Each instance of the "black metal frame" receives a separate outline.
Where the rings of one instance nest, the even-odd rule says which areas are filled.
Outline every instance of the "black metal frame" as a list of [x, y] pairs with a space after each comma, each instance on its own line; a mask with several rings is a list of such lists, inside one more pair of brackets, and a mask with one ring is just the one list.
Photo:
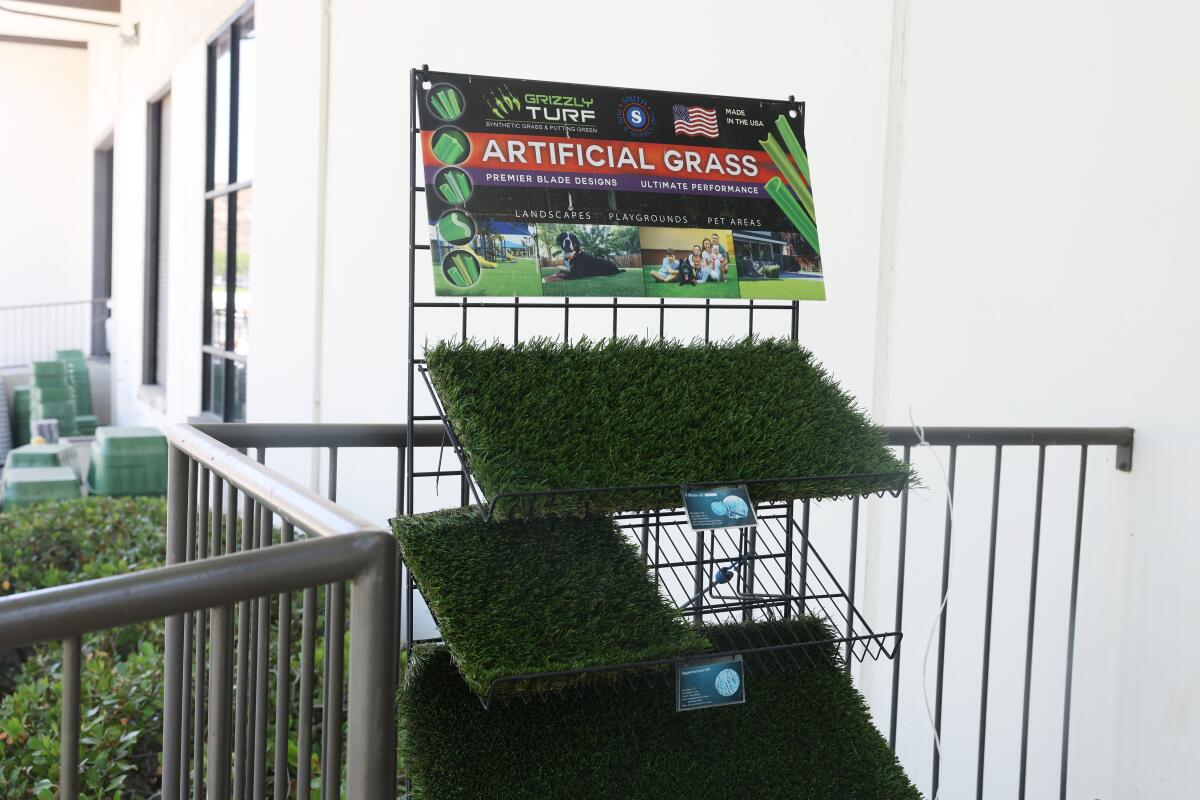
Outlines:
[[[234, 351], [236, 311], [237, 255], [237, 198], [240, 191], [252, 189], [252, 180], [238, 181], [238, 120], [240, 112], [240, 57], [238, 45], [243, 24], [255, 12], [252, 1], [241, 7], [230, 21], [211, 37], [207, 45], [205, 213], [205, 235], [202, 331], [202, 388], [201, 407], [204, 413], [228, 422], [239, 421], [233, 413], [237, 364], [246, 365], [247, 357]], [[215, 310], [212, 305], [214, 216], [216, 203], [226, 203], [226, 286], [224, 348], [214, 347], [212, 339], [212, 319]], [[229, 39], [230, 71], [228, 132], [216, 131], [217, 92], [216, 51], [219, 40], [226, 35]], [[212, 377], [212, 361], [220, 359], [223, 384], [221, 415], [216, 414], [211, 407]], [[219, 184], [215, 172], [216, 140], [223, 132], [228, 134], [228, 171]]]
[[[794, 503], [758, 505], [759, 524], [736, 532], [697, 532], [692, 545], [691, 530], [678, 508], [642, 510], [632, 515], [617, 515], [618, 524], [640, 547], [660, 589], [700, 625], [788, 618], [807, 612], [824, 618], [841, 635], [822, 641], [798, 641], [782, 644], [751, 640], [753, 628], [744, 629], [745, 643], [728, 653], [746, 656], [749, 664], [769, 669], [800, 665], [799, 652], [809, 660], [827, 651], [846, 664], [867, 658], [892, 657], [898, 649], [900, 631], [876, 634], [853, 603], [853, 572], [849, 589], [844, 589], [809, 542], [804, 528], [795, 520]], [[618, 335], [622, 310], [657, 309], [660, 339], [668, 336], [668, 309], [672, 321], [702, 312], [705, 341], [710, 340], [712, 314], [728, 312], [746, 314], [748, 335], [756, 334], [755, 315], [788, 313], [788, 335], [797, 340], [800, 301], [770, 302], [684, 301], [613, 298], [608, 302], [567, 297], [526, 301], [487, 298], [417, 299], [417, 251], [428, 251], [431, 245], [417, 242], [417, 206], [424, 187], [418, 184], [417, 153], [420, 133], [415, 112], [427, 66], [411, 72], [409, 230], [409, 373], [407, 405], [409, 431], [421, 422], [437, 422], [459, 462], [457, 468], [418, 470], [411, 437], [406, 460], [406, 513], [414, 513], [414, 480], [459, 477], [461, 505], [477, 504], [485, 518], [491, 516], [500, 500], [577, 494], [618, 494], [641, 489], [684, 489], [682, 484], [673, 483], [500, 493], [488, 500], [472, 474], [470, 463], [429, 377], [423, 359], [417, 356], [418, 316], [423, 313], [460, 314], [462, 337], [467, 338], [470, 309], [511, 309], [514, 342], [519, 341], [521, 312], [562, 313], [562, 339], [570, 339], [571, 310], [600, 309], [612, 312], [612, 336]], [[616, 680], [640, 682], [687, 658], [673, 658], [508, 676], [495, 680], [481, 699], [485, 706], [506, 689], [520, 688], [516, 694], [527, 699], [545, 690], [592, 684], [585, 677], [605, 673], [604, 686]], [[884, 492], [899, 495], [907, 484], [908, 473], [888, 473], [877, 475], [797, 476], [687, 484], [693, 486], [739, 483], [754, 485], [833, 481], [871, 477], [892, 481]], [[713, 592], [707, 577], [719, 565], [737, 559], [737, 586], [744, 590], [732, 599]], [[404, 639], [411, 647], [413, 579], [405, 570], [406, 611]], [[434, 413], [416, 413], [416, 385], [419, 379], [426, 385]], [[770, 580], [775, 592], [759, 596], [754, 589]], [[690, 591], [678, 571], [685, 570], [694, 582]], [[772, 546], [758, 553], [756, 543], [769, 539]]]

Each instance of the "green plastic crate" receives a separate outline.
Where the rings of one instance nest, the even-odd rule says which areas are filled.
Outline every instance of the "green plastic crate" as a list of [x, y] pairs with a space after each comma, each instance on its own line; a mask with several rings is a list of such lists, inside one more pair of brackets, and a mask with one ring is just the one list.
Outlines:
[[17, 447], [29, 443], [30, 437], [31, 403], [31, 386], [19, 386], [14, 388], [13, 403], [13, 424], [12, 428], [13, 438], [13, 445]]
[[30, 420], [36, 421], [54, 419], [58, 421], [58, 436], [77, 436], [77, 429], [75, 420], [73, 403], [58, 403], [35, 408]]
[[61, 442], [55, 444], [28, 444], [15, 448], [9, 452], [5, 461], [5, 470], [14, 469], [64, 466], [71, 466], [73, 459], [72, 446]]
[[75, 398], [74, 390], [69, 385], [57, 386], [45, 386], [37, 385], [32, 388], [31, 399], [33, 405], [62, 402], [69, 402], [74, 408]]
[[76, 425], [79, 436], [89, 436], [94, 435], [98, 425], [98, 421], [96, 416], [88, 414], [76, 416]]
[[103, 426], [96, 429], [92, 445], [88, 481], [94, 495], [154, 495], [165, 494], [167, 485], [167, 438], [156, 428], [126, 428]]
[[44, 502], [78, 498], [82, 493], [79, 479], [69, 467], [39, 467], [5, 470], [4, 504], [5, 508], [16, 508]]
[[58, 380], [65, 381], [67, 375], [66, 366], [62, 361], [35, 361], [32, 365], [32, 373], [35, 384], [41, 384], [47, 380], [51, 381]]
[[66, 365], [67, 379], [73, 389], [77, 415], [92, 415], [94, 410], [91, 395], [90, 375], [85, 355], [79, 350], [58, 350], [55, 358]]

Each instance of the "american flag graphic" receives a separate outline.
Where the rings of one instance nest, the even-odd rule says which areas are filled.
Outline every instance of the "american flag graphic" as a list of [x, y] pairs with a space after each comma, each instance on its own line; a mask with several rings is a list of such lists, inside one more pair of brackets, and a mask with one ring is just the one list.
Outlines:
[[692, 106], [675, 105], [673, 109], [674, 133], [692, 136], [700, 136], [713, 139], [718, 138], [717, 117], [715, 109]]

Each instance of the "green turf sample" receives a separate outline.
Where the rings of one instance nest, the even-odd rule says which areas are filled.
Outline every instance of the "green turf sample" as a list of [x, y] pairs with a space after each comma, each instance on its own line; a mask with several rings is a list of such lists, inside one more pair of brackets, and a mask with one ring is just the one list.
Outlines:
[[[619, 339], [565, 344], [538, 339], [512, 346], [441, 342], [425, 352], [430, 375], [486, 496], [532, 490], [594, 488], [664, 483], [672, 484], [873, 473], [889, 473], [889, 477], [846, 477], [836, 480], [751, 485], [750, 492], [756, 501], [825, 497], [903, 487], [910, 472], [888, 449], [885, 437], [804, 348], [788, 340], [746, 339], [708, 344]], [[679, 506], [679, 488], [503, 499], [495, 507], [498, 515], [628, 510]]]
[[526, 522], [486, 522], [475, 509], [457, 509], [395, 519], [392, 526], [406, 562], [439, 624], [439, 628], [469, 686], [483, 696], [494, 679], [517, 675], [671, 657], [702, 652], [708, 644], [658, 592], [636, 550], [605, 516], [565, 519], [548, 518]]
[[819, 242], [814, 224], [806, 215], [794, 196], [787, 186], [777, 175], [767, 181], [765, 189], [768, 194], [785, 214], [819, 256]]
[[[494, 797], [527, 800], [610, 800], [617, 797], [662, 800], [733, 797], [761, 800], [919, 800], [920, 795], [905, 775], [883, 737], [872, 724], [865, 703], [841, 668], [819, 659], [798, 669], [761, 669], [747, 661], [746, 704], [676, 713], [672, 688], [658, 684], [588, 692], [566, 692], [541, 702], [499, 704], [485, 710], [457, 673], [445, 648], [425, 645], [414, 650], [400, 693], [401, 729], [406, 731], [404, 754], [417, 796], [440, 800], [475, 800]], [[719, 646], [720, 631], [712, 631], [714, 644]]]

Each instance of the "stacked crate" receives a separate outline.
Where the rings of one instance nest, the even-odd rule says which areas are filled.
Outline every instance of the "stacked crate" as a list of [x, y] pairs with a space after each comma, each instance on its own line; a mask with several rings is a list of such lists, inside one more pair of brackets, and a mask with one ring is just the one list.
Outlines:
[[13, 447], [18, 447], [29, 443], [30, 439], [31, 405], [31, 388], [27, 386], [19, 386], [14, 389], [13, 402]]
[[5, 469], [15, 469], [66, 466], [71, 467], [74, 461], [72, 445], [64, 443], [53, 444], [27, 444], [10, 451], [5, 460]]
[[0, 458], [5, 458], [8, 452], [13, 448], [13, 444], [9, 422], [10, 419], [8, 409], [7, 395], [3, 377], [0, 375]]
[[92, 444], [88, 480], [93, 495], [159, 495], [167, 493], [167, 442], [165, 436], [155, 428], [124, 428], [101, 426], [96, 429]]
[[81, 350], [60, 350], [56, 352], [56, 359], [66, 366], [68, 381], [75, 393], [76, 418], [81, 420], [85, 417], [91, 417], [94, 413], [89, 372], [86, 358]]
[[49, 467], [28, 467], [13, 469], [5, 469], [4, 480], [3, 504], [5, 508], [15, 508], [44, 502], [79, 498], [82, 492], [79, 480], [72, 468], [64, 466], [53, 466]]
[[75, 394], [68, 380], [66, 365], [60, 361], [41, 361], [33, 363], [33, 384], [31, 390], [31, 420], [56, 419], [60, 435], [70, 436], [77, 435], [75, 399]]

